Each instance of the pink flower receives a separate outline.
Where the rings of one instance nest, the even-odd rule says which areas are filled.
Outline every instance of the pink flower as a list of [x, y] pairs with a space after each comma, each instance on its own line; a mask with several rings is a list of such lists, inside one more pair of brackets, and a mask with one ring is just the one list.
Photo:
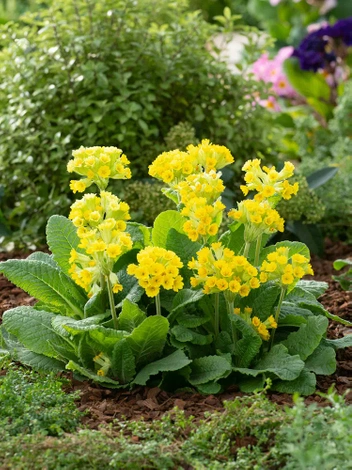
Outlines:
[[260, 105], [268, 109], [268, 110], [277, 112], [281, 111], [281, 109], [275, 97], [273, 96], [269, 96], [268, 99], [264, 100], [260, 100], [258, 101]]

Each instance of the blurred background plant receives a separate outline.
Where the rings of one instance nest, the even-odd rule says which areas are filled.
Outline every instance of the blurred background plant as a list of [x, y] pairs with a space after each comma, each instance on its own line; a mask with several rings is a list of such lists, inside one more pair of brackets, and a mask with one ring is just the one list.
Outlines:
[[344, 271], [342, 274], [333, 276], [333, 279], [339, 283], [342, 289], [348, 291], [352, 291], [352, 259], [337, 259], [339, 260], [335, 260], [334, 265], [333, 263], [334, 269], [339, 271], [344, 268]]
[[13, 233], [12, 240], [21, 245], [42, 243], [47, 217], [54, 213], [66, 214], [70, 203], [66, 165], [72, 150], [82, 145], [116, 145], [122, 148], [131, 160], [134, 177], [144, 178], [148, 164], [165, 148], [165, 138], [172, 127], [186, 120], [193, 126], [197, 139], [206, 138], [229, 147], [235, 156], [238, 168], [249, 158], [255, 157], [258, 153], [275, 160], [275, 144], [272, 138], [272, 115], [253, 102], [253, 95], [265, 93], [266, 85], [241, 75], [233, 75], [225, 64], [211, 54], [208, 47], [214, 34], [221, 31], [221, 27], [207, 23], [199, 12], [190, 12], [186, 1], [108, 0], [94, 2], [90, 0], [48, 0], [49, 8], [25, 15], [20, 22], [3, 25], [0, 37], [0, 68], [2, 79], [0, 86], [0, 184], [5, 185], [4, 214]]
[[27, 11], [33, 11], [39, 8], [40, 3], [35, 0], [0, 0], [0, 24], [3, 24], [9, 21], [15, 21], [19, 19], [21, 15]]

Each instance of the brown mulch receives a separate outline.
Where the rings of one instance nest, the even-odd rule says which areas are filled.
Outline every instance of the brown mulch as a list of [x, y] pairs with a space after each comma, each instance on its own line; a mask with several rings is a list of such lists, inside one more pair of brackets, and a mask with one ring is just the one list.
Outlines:
[[[105, 389], [89, 382], [79, 382], [71, 378], [70, 386], [66, 387], [68, 391], [79, 390], [81, 394], [78, 404], [80, 410], [88, 410], [83, 422], [91, 428], [96, 428], [103, 423], [108, 423], [117, 418], [154, 420], [159, 418], [166, 412], [176, 407], [185, 410], [186, 415], [192, 415], [199, 419], [204, 417], [204, 412], [223, 410], [223, 401], [244, 395], [234, 386], [222, 394], [206, 396], [198, 393], [171, 393], [163, 391], [158, 388], [139, 387], [132, 390], [117, 391]], [[331, 276], [336, 273], [333, 269], [332, 263], [336, 259], [341, 258], [352, 257], [352, 246], [348, 246], [341, 243], [333, 243], [327, 239], [325, 259], [313, 258], [312, 262], [315, 274], [314, 279], [329, 282], [329, 289], [319, 299], [328, 311], [352, 322], [352, 292], [346, 292], [341, 289], [338, 283], [332, 280]], [[337, 392], [341, 394], [352, 388], [352, 347], [337, 352], [337, 372], [331, 376], [317, 376], [317, 391], [326, 392], [331, 385], [335, 385]], [[3, 312], [18, 305], [32, 305], [36, 300], [13, 285], [0, 275], [0, 319]], [[335, 322], [330, 322], [328, 333], [329, 338], [339, 338], [352, 333], [352, 329]], [[270, 399], [280, 405], [292, 405], [292, 397], [286, 394], [270, 393]], [[0, 253], [0, 262], [9, 258], [23, 258], [27, 256], [19, 251], [11, 254]], [[317, 394], [306, 398], [306, 403], [313, 403], [324, 404], [324, 399]], [[352, 390], [346, 397], [347, 402], [352, 404]]]

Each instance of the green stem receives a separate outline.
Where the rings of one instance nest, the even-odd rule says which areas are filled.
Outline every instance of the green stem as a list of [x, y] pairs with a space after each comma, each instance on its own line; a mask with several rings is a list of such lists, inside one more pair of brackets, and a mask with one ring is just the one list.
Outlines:
[[[286, 292], [286, 288], [282, 287], [281, 290], [279, 301], [276, 309], [275, 318], [276, 323], [278, 324], [279, 317], [282, 305]], [[271, 339], [271, 344], [270, 349], [273, 345], [274, 339], [276, 329], [274, 329], [272, 330]]]
[[156, 312], [157, 315], [161, 315], [161, 305], [160, 296], [158, 293], [155, 298]]
[[111, 283], [109, 277], [105, 275], [105, 279], [108, 293], [110, 308], [114, 326], [115, 329], [118, 329], [118, 323], [115, 305], [114, 296]]
[[226, 305], [228, 314], [230, 318], [231, 326], [232, 338], [234, 342], [237, 342], [238, 338], [237, 336], [237, 332], [236, 328], [234, 324], [231, 320], [231, 318], [234, 314], [234, 301], [230, 302], [225, 297], [226, 301]]
[[244, 253], [243, 251], [243, 256], [247, 258], [248, 256], [249, 251], [251, 243], [249, 242], [245, 242]]
[[256, 244], [255, 255], [254, 266], [258, 266], [259, 262], [259, 258], [261, 246], [262, 238], [262, 234], [258, 236]]
[[214, 296], [214, 307], [215, 311], [214, 324], [215, 336], [218, 337], [220, 329], [219, 324], [219, 304], [220, 302], [219, 293], [215, 293]]

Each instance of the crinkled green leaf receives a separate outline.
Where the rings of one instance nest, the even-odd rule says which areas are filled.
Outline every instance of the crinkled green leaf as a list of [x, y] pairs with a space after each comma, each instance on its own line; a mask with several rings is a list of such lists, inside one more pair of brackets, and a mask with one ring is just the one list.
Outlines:
[[182, 350], [177, 350], [170, 355], [146, 365], [137, 375], [134, 381], [135, 384], [142, 385], [146, 385], [147, 381], [149, 380], [150, 376], [155, 375], [161, 372], [176, 371], [181, 369], [186, 366], [192, 362], [185, 354]]
[[326, 282], [311, 280], [301, 280], [297, 283], [296, 287], [299, 287], [312, 294], [317, 298], [321, 296], [326, 290], [328, 287], [328, 283]]
[[173, 334], [177, 341], [182, 342], [189, 342], [196, 345], [200, 345], [211, 344], [213, 337], [211, 334], [206, 335], [199, 333], [187, 328], [182, 325], [177, 325], [171, 329], [171, 333]]
[[352, 334], [350, 334], [342, 338], [331, 340], [333, 339], [327, 339], [323, 338], [322, 343], [327, 345], [333, 347], [335, 351], [341, 349], [343, 349], [347, 347], [352, 347]]
[[293, 380], [299, 376], [304, 367], [304, 363], [297, 354], [293, 356], [289, 354], [287, 348], [282, 344], [277, 344], [257, 362], [253, 368], [245, 368], [235, 367], [233, 370], [249, 376], [256, 377], [261, 374], [266, 373], [271, 373], [283, 380]]
[[275, 304], [278, 297], [280, 293], [280, 288], [276, 285], [271, 285], [267, 283], [255, 290], [253, 294], [255, 299], [252, 305], [253, 310], [256, 316], [258, 316], [262, 321], [266, 320], [269, 316], [273, 314]]
[[88, 331], [95, 328], [107, 318], [107, 314], [100, 314], [80, 320], [75, 320], [69, 317], [61, 315], [55, 315], [52, 320], [52, 326], [55, 331], [63, 337], [67, 337], [78, 334], [85, 331]]
[[298, 331], [291, 333], [283, 343], [287, 348], [290, 354], [293, 355], [298, 354], [302, 360], [306, 360], [318, 346], [323, 336], [326, 332], [328, 324], [327, 318], [322, 316], [313, 316], [308, 318], [307, 319], [307, 323], [301, 325]]
[[265, 379], [264, 374], [263, 374], [256, 377], [243, 377], [240, 379], [239, 386], [240, 390], [245, 393], [252, 393], [256, 391], [259, 391], [263, 389], [265, 384]]
[[211, 382], [204, 384], [200, 384], [197, 386], [197, 390], [201, 393], [211, 395], [216, 394], [220, 392], [222, 388], [220, 384], [215, 382]]
[[313, 372], [318, 375], [330, 375], [334, 373], [336, 369], [336, 354], [334, 349], [324, 344], [320, 344], [309, 357], [305, 360], [305, 367], [308, 371]]
[[228, 361], [224, 358], [219, 356], [208, 356], [194, 359], [191, 365], [191, 373], [189, 381], [192, 385], [198, 385], [205, 384], [212, 381], [219, 379], [227, 375], [231, 370], [231, 366]]
[[59, 267], [55, 260], [54, 261], [53, 256], [43, 252], [38, 251], [31, 253], [26, 259], [28, 260], [35, 261], [41, 261], [47, 264], [48, 264], [54, 268], [58, 269]]
[[126, 230], [131, 236], [133, 243], [133, 247], [136, 248], [142, 249], [150, 244], [151, 236], [151, 229], [142, 224], [135, 222], [127, 222]]
[[312, 395], [315, 391], [316, 385], [316, 378], [314, 373], [310, 372], [305, 369], [303, 369], [299, 376], [295, 379], [290, 381], [280, 381], [274, 382], [271, 388], [276, 391], [283, 393], [287, 393], [291, 394], [296, 392], [304, 396]]
[[158, 358], [161, 354], [165, 344], [170, 322], [165, 317], [159, 316], [152, 316], [147, 318], [136, 328], [133, 331], [127, 338], [129, 344], [136, 360], [136, 365], [140, 366], [150, 362]]
[[85, 317], [89, 317], [97, 315], [102, 314], [106, 312], [108, 304], [107, 301], [107, 297], [106, 292], [99, 291], [98, 293], [94, 295], [88, 300], [84, 306], [84, 315]]
[[123, 286], [123, 290], [116, 295], [115, 296], [116, 305], [118, 308], [122, 306], [122, 302], [125, 298], [132, 302], [137, 303], [141, 298], [143, 294], [144, 290], [139, 284], [137, 279], [133, 276], [128, 275], [125, 269], [117, 272], [118, 279], [121, 285]]
[[111, 355], [113, 350], [117, 343], [126, 337], [126, 332], [120, 330], [116, 330], [111, 328], [107, 328], [103, 326], [98, 326], [88, 332], [88, 336], [87, 337], [89, 344], [94, 345], [94, 347], [98, 348], [99, 352], [103, 352], [109, 356]]
[[6, 311], [3, 316], [3, 326], [7, 332], [14, 336], [27, 348], [35, 353], [56, 358], [56, 353], [51, 344], [56, 344], [65, 348], [66, 342], [52, 327], [52, 322], [56, 315], [50, 312], [36, 310], [28, 306], [22, 306]]
[[171, 228], [167, 235], [166, 245], [166, 249], [170, 250], [176, 253], [179, 257], [184, 265], [180, 272], [184, 280], [184, 282], [188, 282], [190, 277], [191, 277], [192, 273], [187, 266], [189, 261], [194, 257], [196, 257], [196, 253], [200, 250], [202, 246], [200, 243], [191, 241], [186, 235], [181, 233], [173, 228]]
[[143, 322], [146, 318], [146, 314], [139, 308], [137, 304], [134, 303], [127, 299], [122, 302], [122, 310], [118, 318], [119, 329], [124, 330], [128, 332], [131, 332]]
[[182, 289], [182, 290], [178, 292], [175, 296], [173, 301], [172, 312], [183, 308], [187, 305], [189, 304], [193, 304], [199, 300], [204, 296], [204, 293], [200, 290]]
[[82, 312], [86, 299], [72, 280], [59, 270], [48, 264], [37, 260], [9, 260], [0, 264], [0, 272], [4, 274], [9, 280], [24, 290], [32, 296], [49, 305], [56, 311], [70, 315], [76, 315], [83, 316]]
[[78, 247], [80, 242], [76, 232], [77, 230], [71, 221], [65, 217], [60, 215], [52, 215], [47, 224], [46, 230], [48, 246], [53, 254], [53, 257], [56, 262], [61, 268], [65, 274], [68, 274], [70, 268], [70, 264], [69, 262], [71, 250], [82, 251]]
[[152, 241], [154, 245], [159, 247], [166, 248], [168, 233], [171, 228], [173, 228], [180, 233], [184, 233], [183, 229], [183, 225], [187, 220], [177, 211], [172, 210], [168, 210], [163, 212], [155, 219], [152, 231]]
[[242, 336], [241, 339], [237, 340], [234, 345], [234, 352], [236, 365], [239, 367], [248, 367], [252, 361], [258, 353], [262, 344], [262, 340], [252, 326], [246, 323], [240, 316], [236, 315], [232, 315], [230, 319], [235, 328], [240, 331]]
[[116, 377], [119, 382], [125, 384], [131, 382], [134, 377], [136, 373], [135, 360], [132, 350], [126, 339], [122, 339], [122, 340], [115, 344], [112, 354], [111, 365], [113, 373]]
[[352, 322], [349, 321], [342, 318], [337, 315], [331, 314], [330, 312], [326, 311], [325, 310], [325, 315], [330, 319], [341, 324], [352, 327]]
[[210, 320], [210, 316], [206, 312], [202, 310], [190, 309], [184, 308], [186, 309], [181, 309], [177, 310], [176, 320], [180, 324], [188, 328], [195, 328], [202, 325], [206, 324]]

